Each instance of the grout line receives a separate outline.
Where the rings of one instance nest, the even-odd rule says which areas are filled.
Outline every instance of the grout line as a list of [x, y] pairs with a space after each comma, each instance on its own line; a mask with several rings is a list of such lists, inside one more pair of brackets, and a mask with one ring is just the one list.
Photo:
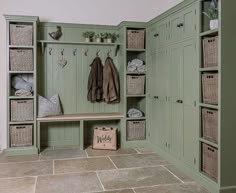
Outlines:
[[37, 181], [38, 177], [36, 176], [35, 182], [34, 193], [36, 193], [36, 189]]
[[107, 155], [108, 158], [114, 166], [117, 170], [118, 168], [111, 158], [108, 156]]
[[132, 191], [135, 193], [136, 193], [136, 192], [134, 188], [132, 188]]
[[142, 153], [135, 148], [132, 148], [138, 153], [136, 154], [140, 154]]
[[165, 169], [175, 177], [182, 183], [184, 184], [186, 182], [183, 181], [176, 175], [167, 168], [165, 166], [161, 166]]
[[102, 184], [101, 180], [97, 171], [96, 170], [96, 174], [99, 181], [102, 187], [103, 191], [105, 191], [104, 185]]
[[88, 159], [89, 157], [86, 149], [84, 150], [87, 157]]
[[53, 160], [33, 160], [35, 161], [31, 160], [33, 161], [20, 161], [12, 162], [14, 161], [10, 162], [12, 161], [4, 163], [0, 163], [0, 165], [9, 164], [9, 165], [13, 164], [17, 164], [28, 163], [35, 162], [36, 163], [48, 161], [48, 162]]

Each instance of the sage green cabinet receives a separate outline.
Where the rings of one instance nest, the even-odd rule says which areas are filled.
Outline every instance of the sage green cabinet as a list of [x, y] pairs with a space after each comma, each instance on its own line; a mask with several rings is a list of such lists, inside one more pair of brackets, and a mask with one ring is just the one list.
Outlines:
[[157, 39], [157, 48], [161, 48], [165, 45], [167, 44], [169, 35], [168, 24], [168, 19], [165, 19], [161, 20], [159, 23], [158, 21], [157, 28], [157, 34], [155, 34]]

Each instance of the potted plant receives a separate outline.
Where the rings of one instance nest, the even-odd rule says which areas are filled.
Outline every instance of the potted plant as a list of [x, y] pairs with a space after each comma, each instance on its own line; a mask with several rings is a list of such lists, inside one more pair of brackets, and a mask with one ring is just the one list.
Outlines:
[[218, 27], [218, 0], [212, 0], [209, 7], [206, 12], [204, 12], [202, 13], [210, 19], [210, 28], [211, 30], [219, 28]]
[[87, 32], [83, 32], [83, 34], [82, 34], [85, 39], [86, 42], [90, 42], [94, 35], [94, 32], [92, 31], [85, 31]]
[[112, 33], [107, 33], [107, 43], [112, 43]]
[[103, 33], [99, 33], [95, 34], [94, 38], [95, 38], [97, 43], [100, 43], [103, 36]]
[[116, 42], [116, 41], [119, 36], [119, 34], [113, 33], [112, 34], [112, 42]]
[[108, 33], [104, 32], [106, 33], [102, 33], [102, 38], [104, 43], [108, 43], [107, 42]]

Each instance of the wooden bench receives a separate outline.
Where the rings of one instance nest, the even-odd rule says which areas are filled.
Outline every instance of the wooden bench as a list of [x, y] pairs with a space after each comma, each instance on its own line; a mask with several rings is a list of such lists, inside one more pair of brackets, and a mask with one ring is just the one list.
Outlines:
[[119, 120], [125, 117], [122, 115], [118, 113], [86, 113], [84, 114], [69, 114], [57, 116], [47, 117], [41, 118], [37, 118], [37, 145], [40, 153], [40, 129], [41, 123], [46, 122], [46, 123], [55, 122], [79, 122], [80, 124], [79, 131], [80, 137], [79, 141], [80, 149], [83, 150], [84, 148], [84, 121], [95, 120]]

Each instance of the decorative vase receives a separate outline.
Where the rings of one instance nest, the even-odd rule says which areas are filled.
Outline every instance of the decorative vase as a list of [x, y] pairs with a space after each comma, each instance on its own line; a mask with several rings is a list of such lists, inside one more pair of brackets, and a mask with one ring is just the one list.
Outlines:
[[110, 38], [108, 38], [107, 41], [107, 43], [112, 43], [112, 39]]
[[99, 43], [101, 42], [101, 38], [96, 38], [96, 42]]
[[213, 30], [218, 28], [218, 23], [219, 25], [218, 19], [213, 19], [215, 20], [210, 20], [210, 29]]
[[85, 38], [85, 42], [90, 42], [90, 38]]

